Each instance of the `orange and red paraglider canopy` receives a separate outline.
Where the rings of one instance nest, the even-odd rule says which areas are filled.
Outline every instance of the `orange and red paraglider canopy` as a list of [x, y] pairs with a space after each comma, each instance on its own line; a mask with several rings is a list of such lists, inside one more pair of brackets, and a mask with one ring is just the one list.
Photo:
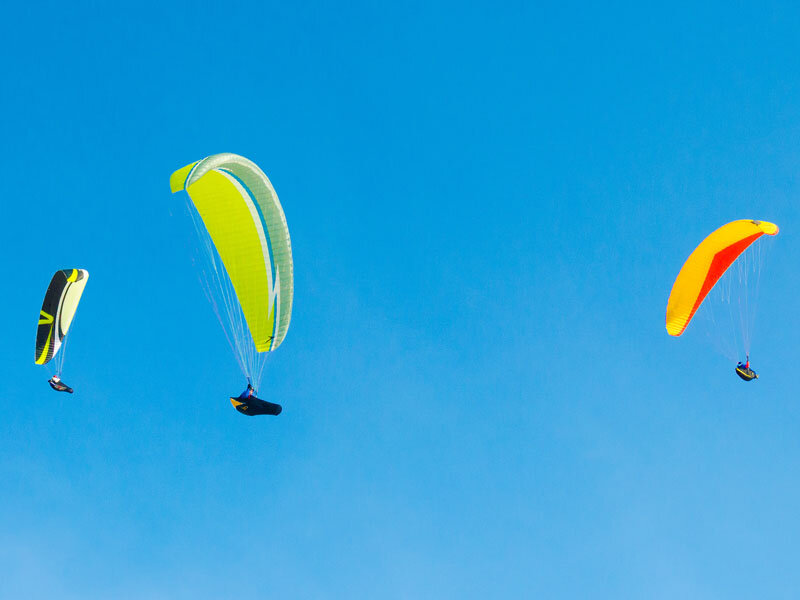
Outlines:
[[768, 222], [752, 220], [737, 220], [723, 226], [712, 233], [694, 250], [682, 267], [673, 286], [667, 306], [666, 327], [670, 335], [679, 336], [683, 333], [706, 296], [729, 267], [750, 245], [763, 235], [776, 235], [779, 230], [777, 225]]

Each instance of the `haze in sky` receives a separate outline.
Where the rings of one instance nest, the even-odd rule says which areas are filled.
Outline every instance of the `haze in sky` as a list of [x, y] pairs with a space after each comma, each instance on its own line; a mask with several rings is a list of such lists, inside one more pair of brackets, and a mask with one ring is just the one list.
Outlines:
[[[800, 10], [795, 3], [509, 3], [162, 3], [11, 3], [0, 22], [3, 75], [0, 177], [3, 213], [0, 312], [5, 320], [0, 374], [0, 598], [144, 598], [794, 598], [800, 582], [794, 559], [800, 528], [798, 377], [800, 182]], [[169, 175], [186, 164], [223, 151], [244, 155], [265, 170], [280, 197], [291, 234], [295, 280], [291, 327], [267, 365], [259, 395], [284, 405], [280, 417], [245, 418], [227, 400], [246, 386], [192, 265], [195, 235], [182, 194], [170, 194]], [[734, 219], [761, 219], [780, 225], [764, 269], [751, 357], [761, 379], [747, 384], [697, 330], [673, 339], [665, 331], [665, 309], [672, 283], [689, 253], [709, 232]], [[69, 335], [64, 375], [75, 394], [56, 394], [47, 387], [48, 371], [33, 362], [37, 312], [55, 270], [85, 267], [91, 274]]]

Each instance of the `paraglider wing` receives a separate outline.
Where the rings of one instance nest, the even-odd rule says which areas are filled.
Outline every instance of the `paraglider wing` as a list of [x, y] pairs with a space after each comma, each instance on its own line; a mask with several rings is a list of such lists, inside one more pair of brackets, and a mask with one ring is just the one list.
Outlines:
[[283, 210], [270, 181], [257, 165], [242, 156], [227, 153], [214, 155], [185, 167], [172, 174], [170, 181], [172, 192], [185, 190], [200, 216], [217, 251], [232, 284], [257, 352], [273, 351], [281, 344], [289, 328], [293, 297], [293, 268], [290, 237]]
[[680, 336], [689, 324], [698, 308], [719, 279], [736, 259], [754, 242], [763, 235], [775, 236], [779, 230], [776, 224], [753, 220], [737, 220], [723, 226], [712, 233], [693, 251], [681, 269], [671, 291], [666, 311], [666, 329], [671, 336]]
[[42, 365], [47, 363], [57, 354], [70, 327], [89, 276], [88, 271], [81, 269], [67, 269], [55, 272], [46, 292], [39, 318], [36, 338], [35, 355], [35, 363]]

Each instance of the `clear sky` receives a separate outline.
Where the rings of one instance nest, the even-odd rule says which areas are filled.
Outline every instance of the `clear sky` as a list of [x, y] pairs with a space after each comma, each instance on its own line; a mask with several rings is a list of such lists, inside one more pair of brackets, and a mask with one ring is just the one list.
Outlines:
[[[2, 234], [0, 309], [5, 318], [0, 369], [0, 598], [409, 598], [796, 598], [800, 450], [797, 367], [800, 159], [800, 15], [795, 3], [585, 3], [471, 2], [11, 3], [0, 19]], [[192, 232], [180, 196], [168, 192], [171, 171], [218, 151], [254, 159], [270, 177], [283, 203], [293, 240], [296, 300], [289, 334], [267, 367], [261, 392], [285, 405], [278, 418], [244, 418], [228, 402], [245, 384], [191, 265]], [[759, 218], [780, 224], [764, 277], [752, 359], [762, 379], [749, 385], [693, 331], [673, 340], [664, 330], [664, 311], [673, 279], [690, 250], [711, 230], [736, 218]], [[32, 359], [38, 308], [54, 270], [83, 266], [92, 274], [74, 324], [64, 376], [76, 394], [54, 394]]]

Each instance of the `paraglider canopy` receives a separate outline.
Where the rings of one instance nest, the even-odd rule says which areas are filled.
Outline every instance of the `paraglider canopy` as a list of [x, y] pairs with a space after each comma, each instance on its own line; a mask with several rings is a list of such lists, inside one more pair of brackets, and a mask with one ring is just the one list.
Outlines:
[[186, 166], [171, 175], [170, 184], [173, 192], [186, 190], [224, 266], [247, 323], [252, 342], [258, 352], [274, 351], [282, 342], [289, 328], [293, 298], [293, 267], [290, 239], [285, 217], [277, 196], [268, 178], [254, 162], [235, 154], [226, 153], [214, 155]]
[[674, 283], [668, 302], [666, 316], [666, 329], [671, 336], [679, 336], [684, 332], [707, 295], [734, 261], [754, 242], [763, 235], [775, 236], [779, 230], [777, 225], [768, 222], [753, 220], [737, 220], [722, 226], [707, 237], [690, 255], [681, 269]]
[[[89, 277], [88, 271], [84, 269], [64, 269], [56, 272], [52, 278], [45, 295], [39, 317], [36, 337], [35, 352], [35, 364], [44, 365], [54, 358], [62, 347], [73, 320], [84, 289]], [[56, 374], [60, 375], [61, 365], [57, 363]]]

